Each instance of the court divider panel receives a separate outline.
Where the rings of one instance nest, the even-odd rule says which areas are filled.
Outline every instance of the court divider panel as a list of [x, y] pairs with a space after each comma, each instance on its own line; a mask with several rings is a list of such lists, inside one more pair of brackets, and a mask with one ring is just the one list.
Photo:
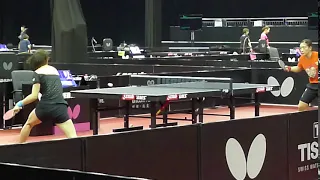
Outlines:
[[[103, 65], [120, 66], [124, 65], [124, 71], [113, 72], [118, 68], [109, 69], [109, 67], [106, 72], [98, 71], [98, 75], [112, 75], [109, 73], [132, 73], [137, 72], [132, 70], [132, 68], [129, 72], [127, 66], [145, 66], [149, 69], [154, 68], [153, 72], [141, 71], [148, 73], [176, 72], [189, 71], [196, 71], [210, 69], [238, 68], [280, 68], [277, 62], [249, 61], [250, 55], [227, 55], [225, 56], [220, 56], [188, 57], [181, 57], [184, 59], [174, 58], [170, 59], [159, 58], [151, 60], [147, 58], [142, 60], [132, 59], [128, 60], [128, 59], [122, 60], [124, 59], [89, 59], [88, 63], [81, 64], [77, 64], [87, 68], [87, 74], [97, 73], [95, 70], [96, 68], [95, 66]], [[270, 59], [268, 54], [257, 54], [257, 60], [264, 58]], [[75, 63], [66, 63], [65, 65], [68, 69], [72, 70]], [[297, 62], [288, 62], [287, 65], [293, 66], [297, 64]], [[53, 63], [52, 65], [56, 66], [60, 66], [61, 63]], [[238, 61], [232, 61], [235, 57]]]
[[223, 179], [277, 179], [286, 180], [288, 179], [287, 150], [287, 131], [289, 115], [279, 115], [255, 118], [233, 120], [220, 122], [203, 124], [201, 130], [201, 170], [202, 180]]
[[214, 70], [216, 70], [223, 69], [218, 66], [217, 67], [211, 66], [187, 66], [189, 65], [182, 66], [180, 65], [184, 62], [181, 62], [181, 64], [174, 66], [176, 65], [159, 66], [154, 66], [154, 73], [158, 73], [173, 72], [180, 72], [197, 71]]
[[15, 53], [7, 52], [9, 53], [1, 53], [0, 56], [0, 79], [11, 79], [11, 72], [15, 70], [19, 70], [19, 64], [18, 59]]
[[252, 69], [252, 77], [254, 78], [252, 83], [263, 84], [267, 84], [268, 82], [273, 83], [278, 83], [281, 88], [279, 91], [274, 92], [270, 92], [264, 93], [260, 95], [260, 100], [262, 103], [285, 104], [295, 105], [299, 102], [300, 98], [304, 91], [308, 82], [308, 78], [305, 72], [299, 73], [291, 73], [285, 72], [281, 69]]
[[22, 144], [8, 145], [0, 146], [0, 162], [5, 163], [14, 163], [24, 165], [37, 166], [41, 167], [56, 168], [78, 170], [83, 170], [83, 152], [84, 154], [83, 145], [83, 138], [76, 138], [74, 139], [68, 139], [52, 141], [48, 141], [32, 143]]
[[[149, 59], [151, 58], [139, 59], [129, 59], [131, 60], [125, 59], [108, 59], [90, 58], [90, 62], [94, 64], [122, 64], [151, 65], [158, 65], [170, 67], [178, 67], [178, 69], [180, 69], [184, 67], [188, 67], [192, 66], [195, 70], [196, 65], [198, 70], [202, 69], [207, 66], [218, 66], [220, 62], [223, 66], [225, 66], [232, 63], [228, 60], [233, 58], [228, 55], [224, 57], [228, 58], [227, 59], [226, 61], [211, 61], [213, 60], [222, 57], [223, 59], [223, 56], [215, 57], [215, 58], [211, 56], [207, 56], [199, 57], [201, 56], [194, 57], [190, 57], [186, 56], [182, 57], [177, 57], [170, 59], [159, 58], [155, 58]], [[239, 60], [240, 64], [239, 66], [243, 67], [249, 66], [249, 62], [247, 61], [240, 61]], [[156, 72], [158, 72], [158, 68], [156, 68], [158, 66], [155, 66], [155, 73]], [[173, 71], [178, 71], [175, 69], [173, 69]], [[220, 68], [218, 67], [211, 67], [214, 68]], [[181, 67], [182, 63], [184, 65]]]
[[[250, 58], [249, 54], [243, 55], [225, 55], [213, 56], [208, 54], [204, 56], [184, 56], [169, 58], [160, 57], [154, 58], [149, 58], [147, 57], [143, 59], [123, 59], [119, 58], [109, 59], [102, 59], [98, 57], [89, 58], [89, 62], [93, 64], [133, 64], [156, 65], [154, 64], [161, 65], [167, 65], [167, 66], [171, 65], [175, 66], [176, 65], [193, 66], [206, 67], [204, 66], [238, 67], [250, 67], [250, 61], [248, 61]], [[257, 54], [257, 59], [263, 59], [268, 58], [268, 54]], [[234, 61], [231, 61], [235, 59], [239, 60], [235, 63]], [[261, 65], [264, 62], [260, 62]]]
[[[120, 74], [133, 73], [140, 73], [142, 72], [150, 74], [154, 73], [177, 72], [189, 71], [210, 70], [215, 70], [216, 68], [217, 67], [209, 66], [205, 66], [201, 67], [197, 66], [178, 66], [172, 67], [172, 65], [165, 65], [143, 64], [117, 64], [119, 65], [113, 64], [105, 64], [107, 63], [101, 64], [93, 64], [89, 62], [91, 64], [83, 64], [71, 63], [73, 64], [68, 63], [64, 64], [60, 63], [55, 63], [49, 64], [59, 69], [70, 69], [72, 74], [76, 75], [80, 74], [81, 75], [86, 74], [90, 75], [92, 74], [100, 76], [107, 76]], [[223, 62], [223, 64], [228, 64], [232, 67], [236, 68], [239, 66], [233, 65], [231, 66], [231, 62], [225, 61], [227, 62]]]
[[146, 130], [122, 133], [89, 137], [86, 138], [86, 171], [137, 177], [156, 179], [162, 179], [169, 180], [174, 179], [195, 180], [199, 179], [198, 163], [199, 155], [198, 144], [199, 124], [185, 126], [162, 128], [150, 130]]
[[[150, 74], [156, 73], [181, 72], [191, 71], [196, 72], [196, 71], [213, 70], [221, 69], [221, 67], [225, 68], [239, 68], [240, 65], [232, 61], [225, 60], [221, 62], [217, 61], [213, 61], [210, 66], [205, 66], [201, 67], [197, 66], [189, 66], [187, 65], [183, 66], [161, 65], [147, 64], [149, 63], [141, 64], [133, 64], [135, 63], [127, 64], [110, 64], [104, 63], [96, 64], [88, 62], [88, 64], [68, 63], [64, 64], [60, 63], [53, 63], [49, 64], [59, 69], [66, 69], [71, 70], [71, 73], [75, 75], [80, 75], [87, 74], [89, 75], [94, 74], [100, 76], [105, 76], [121, 74], [132, 73], [140, 73], [142, 72]], [[247, 67], [248, 68], [250, 67], [250, 63], [246, 62], [240, 62], [244, 63], [243, 68]], [[181, 61], [180, 65], [184, 63]], [[168, 61], [173, 61], [171, 60], [165, 60]]]
[[90, 75], [93, 74], [99, 76], [104, 76], [115, 75], [119, 73], [129, 73], [127, 72], [134, 73], [138, 73], [142, 72], [149, 73], [153, 73], [153, 65], [139, 65], [127, 64], [129, 65], [123, 64], [119, 65], [111, 64], [93, 64], [89, 62], [87, 63], [89, 64], [69, 63], [64, 64], [62, 63], [53, 63], [49, 65], [51, 65], [58, 69], [62, 69], [62, 70], [66, 69], [71, 70], [71, 73], [75, 75], [82, 75], [86, 74]]
[[308, 111], [296, 113], [293, 113], [290, 115], [288, 127], [288, 156], [289, 176], [289, 180], [313, 180], [317, 179], [318, 175], [318, 169], [317, 160], [319, 152], [318, 147], [318, 135], [319, 131], [318, 126], [318, 110], [311, 110], [313, 111]]
[[[158, 65], [154, 67], [163, 66], [172, 67], [176, 66], [179, 70], [184, 67], [189, 67], [193, 66], [194, 69], [196, 65], [198, 69], [202, 69], [206, 67], [213, 66], [212, 68], [221, 67], [250, 67], [251, 62], [247, 60], [251, 57], [247, 54], [248, 55], [224, 55], [214, 56], [210, 55], [204, 56], [186, 56], [170, 58], [165, 58], [161, 57], [155, 58], [133, 59], [123, 59], [119, 58], [109, 59], [101, 59], [101, 57], [90, 58], [87, 63], [94, 64], [118, 64], [151, 65]], [[257, 54], [257, 59], [265, 58], [267, 54]], [[235, 62], [230, 60], [235, 58], [239, 61]], [[268, 65], [272, 65], [269, 62]], [[156, 69], [155, 72], [159, 72]], [[180, 66], [183, 64], [185, 66]], [[173, 70], [174, 72], [178, 70]], [[258, 63], [262, 64], [263, 62]], [[165, 71], [168, 72], [170, 71]]]
[[114, 176], [103, 174], [92, 173], [76, 171], [72, 170], [65, 170], [59, 169], [47, 168], [32, 166], [26, 166], [14, 164], [10, 164], [0, 163], [0, 168], [2, 172], [5, 172], [1, 174], [2, 179], [19, 180], [23, 179], [28, 180], [49, 179], [53, 177], [56, 179], [63, 180], [89, 180], [87, 179], [94, 180], [139, 180], [137, 179], [143, 180], [139, 178], [128, 177], [118, 176]]

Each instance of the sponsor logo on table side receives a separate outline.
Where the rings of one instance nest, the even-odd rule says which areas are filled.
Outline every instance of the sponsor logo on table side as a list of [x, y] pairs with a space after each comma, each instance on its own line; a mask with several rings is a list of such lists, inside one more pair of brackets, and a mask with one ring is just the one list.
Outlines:
[[[143, 103], [141, 102], [146, 101], [147, 97], [148, 96], [135, 95], [126, 94], [122, 95], [122, 100], [130, 100], [135, 102], [133, 103]], [[187, 98], [187, 94], [175, 94], [171, 95], [168, 95], [166, 99], [169, 101], [172, 100], [186, 99]]]
[[137, 97], [136, 95], [136, 100], [140, 100], [145, 101], [147, 97], [148, 96], [144, 96], [138, 95]]
[[256, 89], [256, 93], [266, 92], [266, 88], [264, 87], [260, 87]]
[[126, 95], [122, 95], [122, 100], [135, 100], [136, 96], [135, 98], [135, 95], [125, 94]]
[[267, 88], [266, 86], [266, 91], [272, 91], [273, 89], [273, 87], [272, 86], [268, 86]]
[[179, 94], [175, 95], [168, 95], [167, 97], [167, 101], [173, 100], [186, 99], [187, 98], [187, 94]]
[[259, 93], [264, 92], [273, 91], [273, 86], [269, 86], [265, 87], [260, 87], [256, 89], [256, 92]]
[[178, 100], [179, 99], [178, 95], [168, 95], [167, 97], [167, 101], [174, 100]]

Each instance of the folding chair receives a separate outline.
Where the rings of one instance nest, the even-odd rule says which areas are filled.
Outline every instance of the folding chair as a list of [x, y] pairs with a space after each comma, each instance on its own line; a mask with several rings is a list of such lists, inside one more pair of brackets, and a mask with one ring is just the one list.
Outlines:
[[[13, 93], [12, 91], [13, 97], [13, 103], [14, 105], [21, 100], [25, 99], [24, 98], [23, 94], [22, 89], [23, 84], [31, 84], [33, 83], [34, 73], [33, 71], [25, 70], [16, 70], [11, 72], [11, 75], [13, 87]], [[13, 127], [15, 120], [15, 116], [11, 121], [11, 127]], [[21, 113], [20, 113], [18, 114], [23, 114]], [[24, 121], [26, 121], [25, 119]]]

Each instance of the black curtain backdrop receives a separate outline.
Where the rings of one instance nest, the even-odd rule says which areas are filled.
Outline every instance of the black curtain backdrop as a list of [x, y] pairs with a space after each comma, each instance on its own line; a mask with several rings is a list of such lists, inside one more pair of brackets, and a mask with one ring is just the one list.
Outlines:
[[[223, 0], [164, 0], [161, 8], [162, 12], [162, 40], [169, 40], [169, 25], [178, 25], [178, 14], [200, 13], [207, 17], [217, 18], [226, 17], [240, 17], [244, 18], [253, 17], [272, 17], [307, 16], [308, 12], [318, 12], [316, 0], [299, 1], [285, 0], [280, 1], [276, 0], [261, 1], [241, 0], [230, 0], [227, 2]], [[145, 42], [145, 0], [126, 0], [118, 1], [96, 0], [80, 0], [87, 25], [88, 41], [93, 37], [101, 44], [103, 38], [112, 38], [116, 46], [125, 41], [128, 43], [136, 43], [143, 46]], [[13, 43], [17, 45], [20, 25], [25, 24], [29, 28], [28, 32], [31, 43], [42, 45], [51, 45], [51, 20], [50, 1], [46, 0], [31, 0], [27, 1], [15, 0], [2, 0], [0, 6], [0, 17], [3, 21], [0, 28], [0, 43]]]
[[83, 15], [81, 5], [79, 0], [53, 0], [52, 3], [52, 39], [52, 58], [54, 62], [75, 63], [87, 62], [87, 46], [88, 42], [87, 33], [86, 23]]
[[4, 6], [0, 6], [0, 44], [1, 42], [1, 38], [2, 38], [4, 34], [3, 29], [4, 31]]
[[162, 19], [161, 21], [162, 13], [161, 9], [162, 1], [164, 0], [145, 0], [145, 46], [151, 48], [156, 47], [160, 47], [161, 45], [161, 41], [162, 31], [161, 33], [162, 27]]
[[50, 4], [50, 0], [37, 0], [29, 1], [13, 0], [8, 1], [1, 1], [0, 6], [0, 19], [2, 19], [2, 23], [0, 25], [0, 43], [5, 44], [11, 43], [15, 45], [19, 43], [18, 37], [20, 33], [20, 29], [21, 25], [25, 25], [29, 28], [27, 32], [30, 37], [30, 40], [32, 44], [50, 45], [51, 37], [50, 35], [51, 31]]

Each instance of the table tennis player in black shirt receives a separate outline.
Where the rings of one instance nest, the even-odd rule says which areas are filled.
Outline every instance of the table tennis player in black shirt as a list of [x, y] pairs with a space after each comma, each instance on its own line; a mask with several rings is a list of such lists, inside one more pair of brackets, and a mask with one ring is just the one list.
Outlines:
[[21, 131], [20, 136], [19, 143], [25, 142], [29, 136], [31, 131], [33, 127], [41, 123], [46, 121], [50, 121], [57, 125], [64, 133], [68, 138], [72, 138], [77, 137], [74, 125], [67, 112], [68, 104], [64, 99], [62, 85], [60, 80], [58, 71], [53, 67], [48, 64], [49, 57], [47, 53], [42, 50], [37, 50], [27, 61], [33, 69], [35, 71], [33, 81], [32, 93], [22, 100], [17, 103], [14, 108], [14, 112], [18, 113], [22, 107], [33, 102], [37, 100], [40, 92], [42, 94], [41, 98], [35, 109], [30, 113], [27, 121], [23, 127]]
[[248, 28], [244, 28], [243, 30], [243, 34], [240, 38], [240, 52], [241, 54], [246, 53], [248, 53], [252, 51], [252, 48], [250, 39], [249, 34], [249, 30]]

